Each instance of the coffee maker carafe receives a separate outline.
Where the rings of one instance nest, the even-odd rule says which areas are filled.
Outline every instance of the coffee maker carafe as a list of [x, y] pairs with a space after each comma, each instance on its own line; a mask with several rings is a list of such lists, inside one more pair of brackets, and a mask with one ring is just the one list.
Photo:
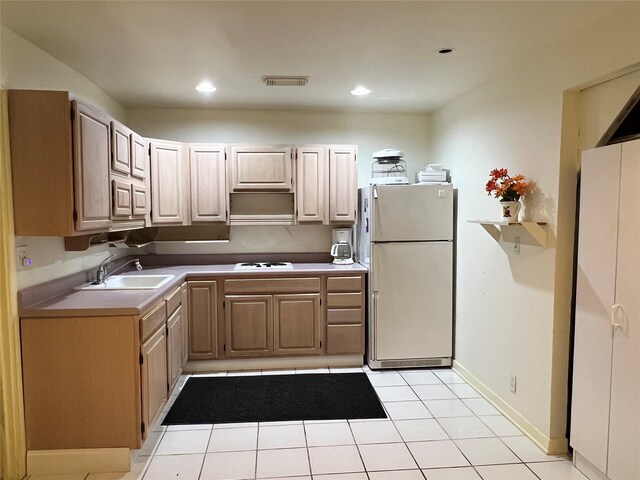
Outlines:
[[352, 228], [336, 228], [332, 230], [332, 246], [330, 252], [334, 259], [333, 264], [342, 264], [342, 265], [354, 263], [353, 259], [352, 234]]

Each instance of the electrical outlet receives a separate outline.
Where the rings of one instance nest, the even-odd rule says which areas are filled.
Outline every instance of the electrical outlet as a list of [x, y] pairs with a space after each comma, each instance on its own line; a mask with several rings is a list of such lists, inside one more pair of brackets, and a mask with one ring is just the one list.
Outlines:
[[27, 267], [31, 266], [32, 260], [28, 255], [27, 246], [23, 245], [16, 246], [16, 265], [18, 270], [21, 270]]
[[520, 250], [521, 242], [520, 237], [515, 237], [514, 240], [514, 251], [516, 255], [518, 255], [520, 254]]
[[510, 381], [509, 388], [511, 392], [515, 394], [516, 392], [517, 380], [517, 376], [513, 374], [511, 374], [510, 377]]

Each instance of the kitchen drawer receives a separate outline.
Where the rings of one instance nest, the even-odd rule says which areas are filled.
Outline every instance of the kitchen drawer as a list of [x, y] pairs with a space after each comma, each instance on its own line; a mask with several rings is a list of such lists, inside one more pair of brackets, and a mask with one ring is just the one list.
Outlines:
[[326, 354], [364, 354], [364, 330], [362, 324], [355, 324], [353, 325], [327, 325]]
[[142, 318], [140, 323], [141, 339], [143, 342], [152, 334], [165, 322], [167, 317], [166, 312], [166, 306], [164, 301], [158, 305], [149, 313]]
[[362, 307], [364, 297], [363, 293], [327, 293], [327, 308], [336, 307]]
[[333, 309], [329, 308], [327, 311], [327, 324], [359, 324], [363, 323], [363, 311], [361, 308], [345, 309]]
[[225, 287], [225, 294], [249, 294], [270, 293], [274, 294], [297, 293], [320, 293], [320, 277], [314, 277], [312, 278], [281, 278], [247, 279], [231, 279], [225, 280], [224, 289]]
[[361, 292], [363, 288], [362, 276], [346, 276], [344, 277], [327, 277], [327, 292]]
[[167, 313], [166, 311], [167, 316], [171, 316], [181, 304], [182, 300], [182, 287], [179, 287], [171, 293], [166, 299]]

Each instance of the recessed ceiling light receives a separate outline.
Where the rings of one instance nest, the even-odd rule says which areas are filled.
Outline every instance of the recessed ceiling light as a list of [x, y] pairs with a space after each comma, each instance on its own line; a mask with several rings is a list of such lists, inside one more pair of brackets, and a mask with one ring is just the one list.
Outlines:
[[214, 87], [212, 83], [208, 81], [202, 81], [196, 86], [196, 90], [203, 93], [212, 93], [216, 91], [216, 87]]
[[437, 50], [437, 53], [442, 54], [448, 54], [453, 52], [454, 50], [454, 48], [441, 48]]
[[359, 86], [352, 90], [351, 89], [351, 94], [358, 96], [362, 96], [367, 95], [372, 91], [368, 89], [367, 88], [362, 86]]

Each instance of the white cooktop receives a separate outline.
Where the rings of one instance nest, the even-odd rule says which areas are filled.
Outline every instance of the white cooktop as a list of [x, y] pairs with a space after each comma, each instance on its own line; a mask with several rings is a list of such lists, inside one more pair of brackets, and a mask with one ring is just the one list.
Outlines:
[[244, 262], [242, 263], [237, 263], [234, 268], [234, 270], [292, 270], [293, 266], [291, 262]]

